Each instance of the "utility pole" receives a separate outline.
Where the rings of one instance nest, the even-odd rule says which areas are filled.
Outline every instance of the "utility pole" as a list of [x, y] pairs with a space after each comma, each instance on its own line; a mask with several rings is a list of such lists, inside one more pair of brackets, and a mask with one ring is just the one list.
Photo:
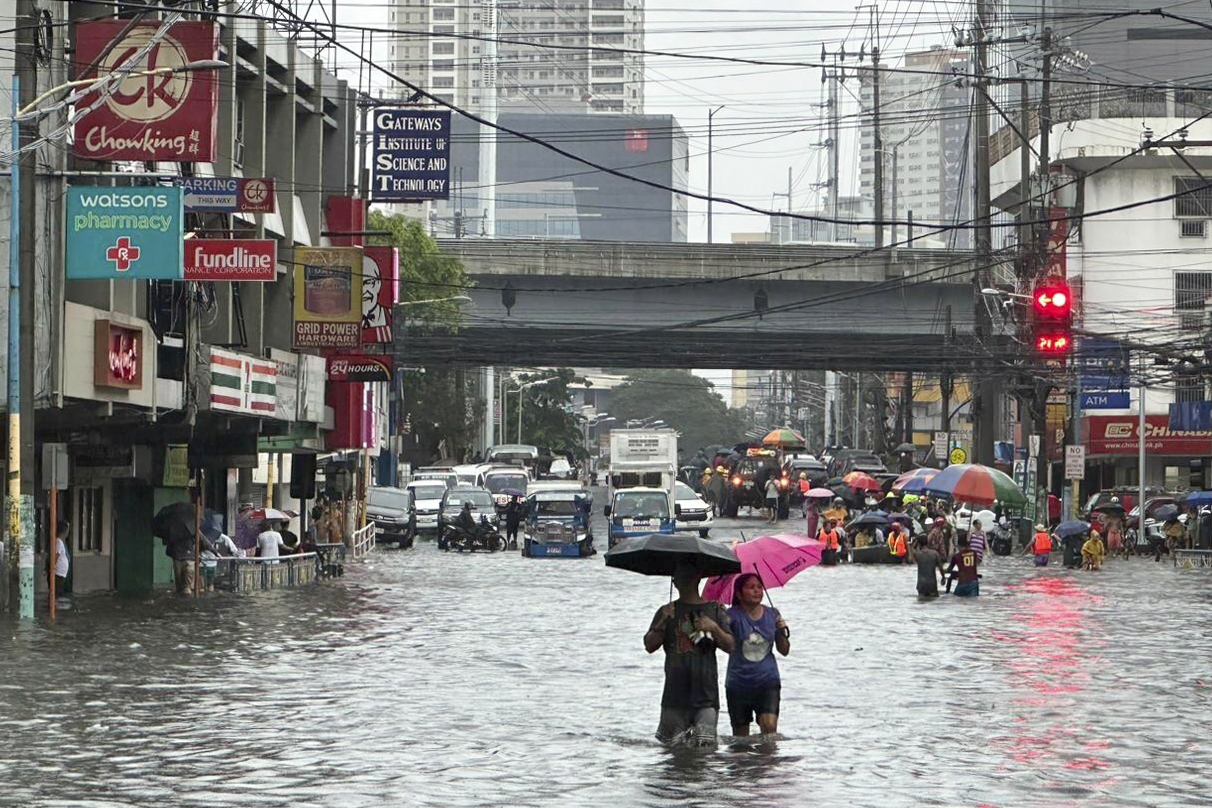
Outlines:
[[713, 243], [713, 118], [716, 113], [723, 109], [725, 104], [709, 110], [708, 117], [707, 180], [707, 244]]
[[880, 121], [880, 85], [878, 7], [874, 4], [869, 7], [872, 33], [872, 112], [874, 167], [873, 183], [874, 187], [875, 227], [875, 244], [877, 248], [884, 246], [884, 230], [883, 145]]
[[[13, 127], [14, 148], [24, 149], [14, 161], [12, 176], [12, 235], [18, 248], [14, 251], [10, 242], [10, 262], [16, 256], [16, 264], [10, 265], [10, 290], [8, 370], [8, 475], [7, 498], [8, 523], [7, 564], [10, 573], [9, 584], [10, 610], [14, 605], [21, 618], [32, 619], [34, 615], [34, 544], [33, 540], [34, 448], [33, 366], [35, 233], [37, 229], [35, 151], [29, 148], [35, 137], [28, 122], [17, 123], [14, 114]], [[15, 56], [14, 111], [33, 102], [37, 93], [37, 75], [35, 52], [36, 11], [33, 0], [20, 0], [17, 7], [17, 46]], [[13, 329], [14, 317], [18, 327]]]
[[831, 241], [836, 243], [838, 239], [840, 164], [839, 78], [835, 55], [835, 66], [829, 75], [828, 125], [829, 167], [829, 207], [833, 221], [831, 225]]
[[[974, 93], [975, 191], [976, 215], [976, 265], [972, 278], [977, 340], [988, 341], [991, 337], [991, 320], [982, 292], [991, 255], [991, 226], [988, 102], [987, 96], [988, 42], [987, 30], [988, 0], [977, 0], [975, 27], [976, 81], [978, 85]], [[994, 460], [995, 403], [998, 389], [986, 371], [974, 367], [972, 407], [973, 425], [973, 454], [975, 463], [991, 466]]]

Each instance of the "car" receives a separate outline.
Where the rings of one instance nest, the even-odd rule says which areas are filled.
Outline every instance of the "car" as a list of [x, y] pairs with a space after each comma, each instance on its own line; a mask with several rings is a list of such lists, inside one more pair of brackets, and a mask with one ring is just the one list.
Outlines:
[[512, 495], [508, 492], [514, 492], [518, 495], [524, 497], [527, 493], [530, 482], [529, 477], [525, 470], [519, 467], [508, 466], [498, 467], [484, 473], [484, 487], [491, 493], [498, 511], [503, 510], [510, 500]]
[[830, 477], [841, 477], [852, 471], [862, 471], [869, 474], [884, 473], [888, 471], [882, 461], [872, 451], [865, 449], [858, 449], [844, 448], [833, 451], [828, 460], [827, 467]]
[[588, 557], [595, 553], [590, 512], [592, 504], [585, 492], [566, 489], [547, 489], [532, 492], [528, 495], [522, 552], [523, 556], [532, 558], [553, 557]]
[[428, 467], [415, 470], [411, 476], [410, 481], [441, 481], [447, 488], [454, 487], [458, 484], [458, 476], [452, 468], [440, 468]]
[[702, 538], [706, 539], [713, 524], [712, 509], [705, 500], [684, 482], [678, 481], [675, 485], [675, 521], [677, 530], [697, 531]]
[[448, 490], [444, 481], [432, 479], [413, 480], [407, 484], [406, 489], [412, 494], [412, 518], [415, 524], [416, 533], [428, 532], [436, 535], [439, 524], [439, 516], [442, 500]]
[[412, 546], [415, 538], [414, 515], [412, 511], [412, 494], [408, 490], [391, 487], [372, 487], [367, 493], [366, 511], [367, 519], [376, 526], [376, 543], [396, 543], [401, 550]]
[[782, 477], [789, 481], [789, 488], [792, 502], [798, 503], [801, 499], [798, 486], [800, 473], [805, 474], [810, 487], [825, 487], [829, 479], [829, 475], [825, 464], [811, 457], [798, 457], [786, 460], [781, 470]]
[[[771, 452], [754, 454], [736, 458], [729, 463], [727, 487], [728, 494], [720, 509], [722, 516], [732, 518], [737, 516], [739, 508], [746, 507], [759, 509], [765, 507], [765, 484], [772, 475], [779, 475], [780, 471], [775, 455]], [[785, 491], [786, 487], [780, 477], [781, 490]], [[781, 503], [780, 511], [786, 506]]]
[[457, 487], [448, 490], [442, 498], [438, 518], [438, 534], [440, 539], [450, 526], [459, 517], [464, 503], [469, 503], [472, 515], [478, 524], [481, 515], [487, 516], [489, 523], [495, 527], [499, 527], [500, 519], [493, 502], [492, 494], [487, 489], [472, 487]]

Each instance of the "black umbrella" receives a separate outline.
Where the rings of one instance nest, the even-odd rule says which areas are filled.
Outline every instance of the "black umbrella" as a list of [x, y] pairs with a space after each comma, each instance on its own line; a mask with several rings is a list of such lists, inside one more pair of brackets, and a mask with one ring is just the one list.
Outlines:
[[911, 454], [916, 451], [916, 447], [913, 443], [903, 442], [893, 450], [895, 454], [904, 454], [906, 453]]
[[912, 517], [905, 513], [898, 512], [887, 515], [887, 519], [891, 522], [901, 522], [907, 526], [915, 521]]
[[604, 555], [606, 566], [619, 568], [647, 575], [672, 576], [680, 561], [693, 561], [704, 577], [741, 573], [741, 565], [733, 551], [725, 545], [700, 538], [697, 534], [685, 533], [653, 534], [623, 540]]
[[1152, 517], [1158, 521], [1165, 522], [1177, 519], [1179, 512], [1178, 506], [1173, 504], [1167, 504], [1157, 508]]
[[862, 529], [868, 527], [881, 527], [886, 526], [889, 522], [889, 517], [884, 511], [870, 511], [863, 514], [844, 527], [849, 532], [855, 529]]
[[151, 526], [153, 535], [165, 540], [172, 539], [174, 534], [182, 530], [192, 536], [195, 530], [196, 506], [192, 503], [183, 501], [169, 504], [160, 509], [153, 518]]
[[1090, 530], [1090, 524], [1082, 520], [1073, 519], [1062, 522], [1053, 531], [1058, 538], [1065, 538], [1086, 533]]
[[1123, 505], [1117, 501], [1115, 502], [1110, 502], [1098, 505], [1092, 509], [1093, 512], [1102, 513], [1124, 513], [1125, 509]]

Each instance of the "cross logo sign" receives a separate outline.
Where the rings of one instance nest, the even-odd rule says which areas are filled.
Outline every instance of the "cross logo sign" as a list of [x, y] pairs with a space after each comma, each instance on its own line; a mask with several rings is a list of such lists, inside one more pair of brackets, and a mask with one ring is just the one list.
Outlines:
[[141, 251], [139, 247], [132, 245], [129, 237], [123, 236], [118, 238], [115, 245], [107, 249], [106, 256], [107, 260], [114, 262], [116, 272], [127, 272], [135, 262], [139, 260]]

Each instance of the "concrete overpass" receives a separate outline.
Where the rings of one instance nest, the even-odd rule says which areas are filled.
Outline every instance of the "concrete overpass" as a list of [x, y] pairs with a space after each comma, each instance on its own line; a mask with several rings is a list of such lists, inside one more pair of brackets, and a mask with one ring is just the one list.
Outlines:
[[[458, 334], [425, 335], [397, 328], [396, 354], [400, 364], [565, 364], [623, 366], [811, 368], [937, 369], [944, 360], [962, 364], [980, 353], [973, 347], [972, 251], [904, 249], [864, 253], [850, 246], [823, 246], [667, 244], [537, 240], [441, 240], [442, 249], [461, 260], [475, 284]], [[953, 338], [944, 336], [949, 314]]]

